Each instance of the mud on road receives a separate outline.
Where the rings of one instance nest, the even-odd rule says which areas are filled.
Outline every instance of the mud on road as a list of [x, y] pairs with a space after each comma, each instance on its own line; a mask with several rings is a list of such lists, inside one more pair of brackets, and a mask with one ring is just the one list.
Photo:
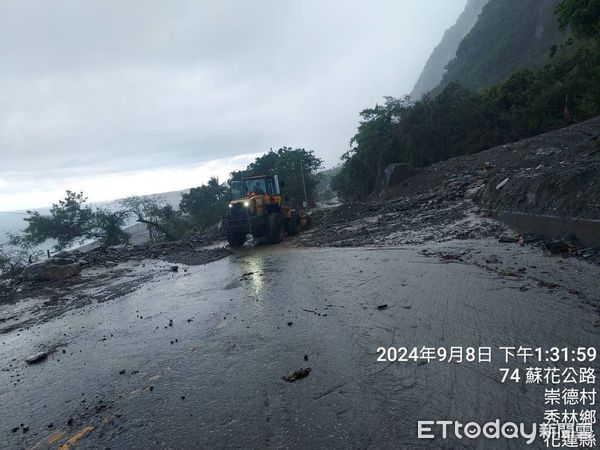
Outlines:
[[62, 255], [83, 266], [84, 270], [77, 276], [55, 281], [25, 281], [22, 276], [0, 280], [0, 334], [30, 326], [61, 316], [71, 310], [121, 297], [136, 290], [142, 285], [149, 282], [158, 275], [178, 271], [180, 263], [187, 265], [201, 265], [226, 257], [231, 251], [222, 247], [208, 248], [198, 243], [177, 241], [176, 242], [138, 245], [124, 245], [105, 248], [98, 248], [83, 252], [76, 250]]
[[[576, 260], [545, 256], [537, 249], [508, 246], [490, 239], [401, 248], [352, 248], [304, 249], [264, 246], [243, 249], [205, 266], [180, 266], [177, 272], [168, 271], [169, 262], [153, 266], [141, 261], [136, 270], [158, 273], [133, 291], [101, 303], [91, 303], [40, 323], [0, 334], [0, 436], [9, 448], [52, 447], [68, 443], [76, 448], [305, 447], [392, 447], [424, 445], [416, 439], [416, 419], [446, 419], [540, 421], [543, 409], [543, 387], [499, 383], [499, 364], [389, 363], [377, 362], [377, 347], [512, 345], [596, 346], [599, 341], [597, 267]], [[27, 364], [26, 357], [47, 350], [47, 358], [35, 364]], [[438, 444], [457, 448], [465, 443], [447, 440]], [[292, 383], [281, 378], [298, 374]]]

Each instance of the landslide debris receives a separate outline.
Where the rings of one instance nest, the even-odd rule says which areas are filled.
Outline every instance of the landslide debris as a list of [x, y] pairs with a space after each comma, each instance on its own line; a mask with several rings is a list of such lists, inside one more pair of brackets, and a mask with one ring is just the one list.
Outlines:
[[300, 379], [307, 377], [310, 373], [312, 369], [309, 367], [307, 368], [301, 368], [288, 375], [282, 376], [282, 379], [287, 382], [292, 383]]
[[600, 249], [579, 244], [574, 236], [549, 237], [525, 233], [518, 234], [490, 216], [497, 211], [586, 219], [600, 220], [600, 116], [581, 123], [517, 142], [500, 146], [471, 155], [457, 157], [417, 170], [409, 177], [386, 173], [386, 180], [398, 179], [397, 184], [382, 183], [386, 188], [372, 194], [366, 202], [352, 202], [315, 210], [312, 217], [313, 228], [295, 240], [297, 246], [384, 246], [422, 244], [428, 242], [498, 237], [502, 242], [522, 245], [537, 242], [550, 253], [577, 256], [592, 262], [600, 263]]
[[63, 314], [68, 311], [94, 303], [100, 303], [114, 299], [135, 291], [140, 286], [160, 274], [170, 273], [174, 276], [185, 276], [188, 268], [180, 269], [179, 264], [190, 266], [206, 264], [225, 257], [230, 254], [230, 250], [223, 248], [207, 248], [201, 243], [190, 241], [178, 241], [174, 242], [139, 245], [123, 245], [104, 248], [97, 248], [86, 251], [77, 250], [61, 252], [49, 259], [29, 266], [17, 277], [0, 279], [0, 307], [4, 304], [13, 304], [26, 299], [35, 299], [26, 309], [14, 312], [10, 309], [0, 310], [0, 334], [46, 321]]

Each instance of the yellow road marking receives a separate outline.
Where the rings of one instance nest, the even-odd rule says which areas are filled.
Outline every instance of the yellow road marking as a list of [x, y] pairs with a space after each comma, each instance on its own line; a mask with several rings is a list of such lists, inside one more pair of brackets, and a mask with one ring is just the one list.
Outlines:
[[55, 443], [56, 442], [66, 435], [66, 431], [57, 431], [38, 442], [31, 450], [39, 449], [47, 447], [51, 444]]
[[75, 444], [89, 433], [95, 430], [95, 427], [91, 426], [87, 426], [81, 430], [67, 440], [67, 442], [59, 447], [59, 450], [68, 450]]
[[141, 389], [137, 388], [130, 392], [131, 397], [138, 397], [141, 393]]

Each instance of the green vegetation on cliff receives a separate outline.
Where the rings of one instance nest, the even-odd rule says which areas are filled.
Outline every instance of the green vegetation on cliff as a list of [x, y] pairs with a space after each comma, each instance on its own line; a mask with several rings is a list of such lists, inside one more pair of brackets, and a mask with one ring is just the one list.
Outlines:
[[484, 7], [477, 22], [460, 43], [456, 52], [456, 57], [447, 65], [447, 69], [437, 91], [454, 81], [470, 89], [477, 90], [497, 84], [505, 80], [515, 71], [538, 68], [549, 61], [549, 49], [563, 40], [564, 35], [560, 30], [554, 12], [560, 0], [490, 0]]
[[[600, 45], [597, 29], [600, 18], [600, 0], [573, 1], [565, 0], [558, 6], [556, 27], [573, 34], [561, 47], [561, 51], [546, 49], [550, 62], [535, 70], [526, 69], [513, 73], [505, 81], [479, 91], [475, 91], [456, 82], [451, 82], [440, 88], [439, 92], [426, 95], [414, 104], [409, 98], [400, 99], [386, 97], [385, 104], [361, 111], [361, 121], [356, 134], [351, 141], [351, 149], [342, 156], [342, 169], [332, 182], [332, 187], [343, 199], [357, 199], [365, 197], [374, 190], [378, 174], [390, 163], [401, 162], [408, 163], [414, 167], [424, 166], [455, 156], [477, 152], [494, 146], [528, 137], [600, 114]], [[505, 0], [491, 0], [483, 10], [500, 3]]]

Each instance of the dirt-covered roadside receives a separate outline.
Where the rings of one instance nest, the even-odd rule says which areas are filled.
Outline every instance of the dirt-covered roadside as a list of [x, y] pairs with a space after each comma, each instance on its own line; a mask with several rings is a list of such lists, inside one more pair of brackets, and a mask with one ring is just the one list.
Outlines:
[[158, 276], [171, 276], [179, 272], [187, 273], [187, 266], [204, 264], [221, 259], [230, 254], [230, 250], [223, 248], [208, 248], [201, 242], [176, 241], [178, 242], [137, 245], [126, 245], [94, 249], [85, 253], [77, 250], [59, 253], [60, 260], [80, 266], [81, 272], [74, 276], [58, 280], [50, 281], [27, 280], [20, 276], [0, 280], [0, 334], [42, 323], [77, 308], [96, 303], [100, 303], [123, 296], [136, 290], [142, 285], [149, 282]]
[[372, 196], [370, 202], [356, 202], [313, 211], [313, 228], [295, 240], [298, 246], [323, 246], [406, 245], [467, 239], [495, 237], [508, 243], [530, 244], [537, 243], [551, 253], [575, 256], [600, 264], [600, 250], [580, 244], [575, 236], [546, 236], [530, 233], [520, 234], [490, 217], [491, 212], [500, 210], [518, 213], [540, 214], [596, 220], [600, 219], [600, 116], [583, 123], [511, 144], [500, 146], [477, 154], [454, 158], [417, 171], [413, 176]]
[[366, 246], [377, 245], [386, 246], [419, 244], [430, 241], [446, 241], [454, 239], [467, 239], [491, 237], [501, 234], [507, 227], [494, 220], [482, 216], [481, 209], [464, 198], [465, 191], [470, 184], [469, 179], [458, 180], [452, 179], [449, 185], [442, 185], [426, 192], [393, 199], [368, 203], [356, 202], [348, 203], [335, 207], [317, 210], [312, 213], [312, 227], [300, 235], [295, 243], [302, 246]]

